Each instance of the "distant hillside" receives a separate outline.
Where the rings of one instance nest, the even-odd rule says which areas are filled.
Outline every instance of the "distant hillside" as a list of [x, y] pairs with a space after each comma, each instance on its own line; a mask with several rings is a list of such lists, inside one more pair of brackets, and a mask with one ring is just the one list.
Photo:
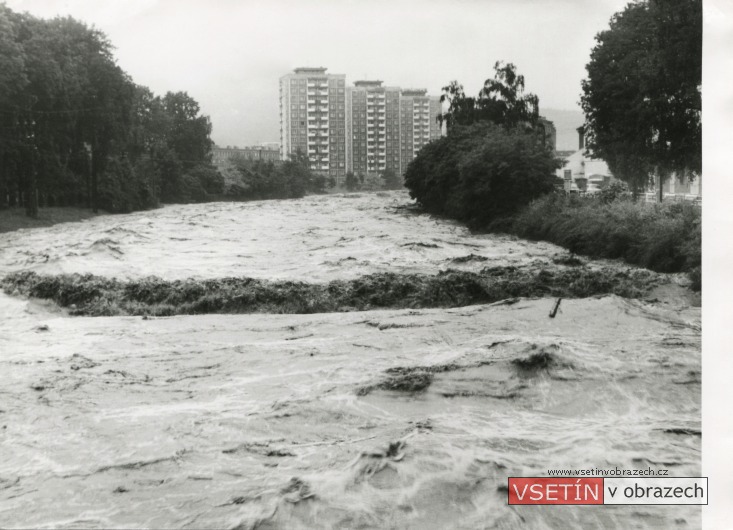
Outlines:
[[557, 133], [557, 150], [569, 150], [576, 151], [578, 148], [578, 135], [576, 129], [584, 123], [584, 114], [580, 111], [553, 109], [549, 108], [540, 109], [540, 114], [554, 123]]

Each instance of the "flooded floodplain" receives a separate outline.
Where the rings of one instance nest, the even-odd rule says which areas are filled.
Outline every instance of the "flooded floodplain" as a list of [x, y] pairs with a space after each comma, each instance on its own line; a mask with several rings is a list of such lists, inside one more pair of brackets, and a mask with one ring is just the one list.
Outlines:
[[[544, 476], [552, 469], [667, 469], [670, 476], [700, 476], [700, 308], [678, 303], [607, 296], [564, 300], [555, 318], [548, 318], [555, 299], [539, 298], [464, 307], [365, 311], [293, 315], [255, 314], [158, 317], [72, 317], [53, 304], [0, 293], [0, 527], [313, 528], [699, 528], [699, 506], [507, 506], [506, 483], [509, 476]], [[79, 272], [130, 280], [154, 274], [164, 279], [243, 277], [320, 283], [381, 272], [434, 274], [447, 269], [477, 271], [486, 266], [550, 267], [562, 248], [504, 236], [471, 234], [463, 226], [410, 211], [406, 193], [311, 196], [300, 200], [170, 206], [158, 210], [0, 234], [0, 277], [24, 269], [46, 274]], [[588, 267], [623, 265], [588, 261]]]

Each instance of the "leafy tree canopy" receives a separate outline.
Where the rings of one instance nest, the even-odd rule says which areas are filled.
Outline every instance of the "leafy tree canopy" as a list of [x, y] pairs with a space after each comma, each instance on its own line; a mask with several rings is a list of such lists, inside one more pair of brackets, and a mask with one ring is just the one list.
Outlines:
[[632, 3], [611, 19], [610, 28], [598, 34], [587, 68], [588, 76], [583, 82], [581, 103], [586, 116], [586, 130], [587, 146], [593, 156], [605, 159], [613, 173], [636, 189], [646, 186], [650, 174], [657, 173], [663, 177], [673, 172], [699, 174], [701, 170], [701, 100], [702, 0], [646, 0]]
[[0, 3], [0, 207], [8, 204], [25, 206], [29, 216], [37, 215], [38, 201], [50, 205], [85, 204], [95, 209], [99, 206], [114, 211], [128, 211], [157, 205], [158, 201], [201, 200], [216, 192], [220, 185], [210, 166], [211, 125], [208, 117], [200, 115], [198, 103], [184, 92], [156, 96], [145, 87], [137, 86], [115, 62], [111, 44], [103, 33], [69, 17], [47, 20], [14, 12]]
[[505, 65], [499, 61], [494, 64], [495, 77], [486, 80], [477, 97], [466, 96], [462, 85], [455, 81], [444, 87], [441, 102], [448, 105], [448, 110], [439, 117], [440, 122], [445, 123], [450, 134], [452, 128], [458, 125], [466, 126], [481, 121], [486, 121], [510, 127], [516, 126], [523, 123], [532, 126], [536, 124], [539, 117], [539, 101], [536, 95], [530, 94], [524, 94], [525, 83], [524, 76], [517, 74], [516, 67], [510, 63]]

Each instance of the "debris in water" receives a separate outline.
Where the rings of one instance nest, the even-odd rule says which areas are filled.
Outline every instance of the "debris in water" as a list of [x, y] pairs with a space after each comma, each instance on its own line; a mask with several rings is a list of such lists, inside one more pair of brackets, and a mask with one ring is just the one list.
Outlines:
[[559, 308], [562, 298], [558, 298], [556, 302], [555, 303], [554, 307], [550, 313], [550, 318], [554, 318]]
[[361, 456], [373, 458], [388, 458], [394, 461], [401, 461], [405, 455], [404, 450], [407, 444], [404, 440], [398, 440], [394, 442], [390, 442], [386, 450], [382, 451], [367, 452], [363, 452]]
[[416, 242], [412, 242], [410, 243], [403, 244], [400, 246], [405, 247], [414, 247], [416, 246], [426, 248], [441, 248], [436, 244], [430, 243]]
[[315, 493], [311, 491], [309, 484], [297, 477], [293, 477], [288, 484], [281, 491], [284, 495], [284, 500], [293, 503], [297, 503], [303, 500], [315, 497]]
[[525, 371], [536, 371], [546, 369], [555, 364], [555, 357], [550, 353], [543, 350], [532, 354], [526, 358], [511, 360], [512, 364]]
[[665, 433], [696, 436], [701, 436], [701, 431], [692, 429], [680, 428], [671, 428], [667, 429], [663, 429]]
[[551, 258], [554, 264], [570, 266], [581, 266], [585, 263], [579, 258], [572, 253], [568, 255], [557, 255]]
[[375, 389], [406, 392], [419, 392], [423, 391], [429, 387], [433, 380], [433, 373], [425, 371], [420, 368], [397, 368], [388, 370], [390, 376], [386, 379], [378, 384], [360, 388], [356, 393], [361, 396], [366, 395]]
[[83, 369], [93, 368], [98, 366], [100, 364], [82, 355], [76, 353], [71, 356], [70, 360], [72, 363], [71, 370], [76, 371]]
[[488, 259], [487, 257], [471, 253], [471, 254], [464, 256], [460, 256], [452, 259], [451, 261], [455, 263], [464, 263], [472, 261], [487, 261]]
[[35, 328], [36, 331], [39, 332], [43, 332], [48, 331], [50, 330], [49, 326], [44, 324], [45, 325], [40, 325]]

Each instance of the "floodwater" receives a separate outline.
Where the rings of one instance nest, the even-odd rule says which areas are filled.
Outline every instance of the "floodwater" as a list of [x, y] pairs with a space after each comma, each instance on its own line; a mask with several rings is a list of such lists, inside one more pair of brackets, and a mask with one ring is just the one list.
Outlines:
[[[610, 296], [563, 301], [554, 320], [547, 316], [555, 300], [541, 299], [450, 309], [393, 310], [309, 315], [207, 315], [143, 319], [139, 317], [70, 317], [52, 304], [0, 295], [0, 527], [109, 528], [503, 528], [700, 528], [700, 508], [679, 506], [507, 506], [506, 483], [509, 476], [546, 476], [550, 469], [666, 469], [670, 476], [700, 476], [700, 309], [680, 303], [647, 302]], [[434, 273], [442, 269], [547, 262], [561, 249], [506, 237], [472, 235], [457, 224], [405, 211], [405, 193], [309, 197], [301, 200], [173, 206], [154, 211], [0, 234], [0, 275], [25, 268], [47, 273], [84, 272], [128, 278], [154, 274], [165, 278], [245, 276], [318, 282], [382, 271]], [[410, 373], [427, 377], [426, 384], [407, 392], [388, 383]]]

